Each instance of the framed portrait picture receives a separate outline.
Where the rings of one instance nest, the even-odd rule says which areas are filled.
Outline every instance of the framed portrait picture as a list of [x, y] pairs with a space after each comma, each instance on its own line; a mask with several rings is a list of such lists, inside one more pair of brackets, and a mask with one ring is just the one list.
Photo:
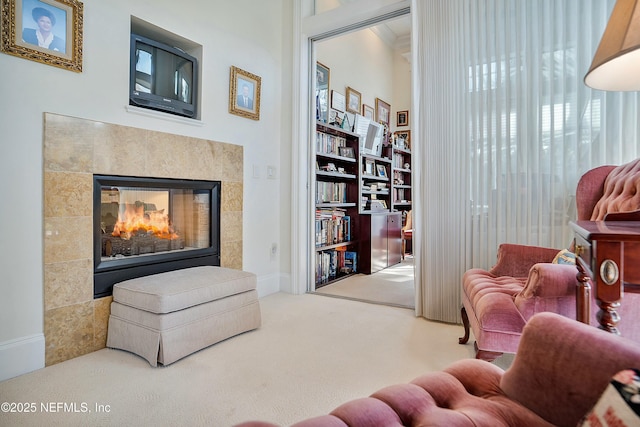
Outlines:
[[389, 126], [390, 116], [390, 104], [378, 98], [377, 97], [375, 101], [376, 105], [375, 121], [384, 125]]
[[399, 127], [404, 126], [408, 126], [409, 122], [409, 113], [408, 109], [403, 111], [398, 111], [397, 114], [397, 122], [396, 126]]
[[375, 120], [375, 112], [374, 108], [366, 104], [362, 104], [362, 115], [366, 118], [370, 119], [371, 120]]
[[82, 72], [83, 14], [83, 4], [76, 0], [0, 0], [0, 51], [12, 55], [77, 72]]
[[396, 131], [395, 133], [396, 139], [395, 137], [396, 143], [400, 148], [401, 148], [409, 150], [411, 149], [411, 133], [410, 129], [405, 131]]
[[346, 109], [346, 100], [345, 95], [338, 92], [332, 89], [331, 94], [331, 108], [344, 113]]
[[351, 158], [355, 158], [355, 154], [354, 149], [353, 147], [339, 147], [339, 152], [340, 156]]
[[260, 116], [260, 107], [261, 77], [234, 66], [232, 65], [230, 75], [229, 110], [230, 113], [255, 120], [259, 120]]
[[361, 93], [350, 87], [346, 87], [346, 99], [347, 101], [346, 110], [354, 114], [359, 114], [361, 107]]
[[316, 62], [316, 120], [327, 123], [329, 107], [330, 73], [330, 68], [319, 62]]
[[380, 165], [376, 165], [377, 171], [377, 175], [380, 177], [386, 178], [388, 177], [387, 175], [385, 166], [378, 164]]

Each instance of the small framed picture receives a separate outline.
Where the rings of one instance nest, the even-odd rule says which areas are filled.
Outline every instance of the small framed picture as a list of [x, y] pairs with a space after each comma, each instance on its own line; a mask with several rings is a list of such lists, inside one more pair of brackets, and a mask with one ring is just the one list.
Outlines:
[[261, 77], [241, 69], [232, 65], [230, 75], [229, 110], [230, 113], [255, 120], [259, 120], [260, 116], [260, 105]]
[[355, 158], [355, 153], [353, 147], [339, 147], [339, 154], [344, 157], [353, 158]]
[[376, 97], [376, 111], [375, 120], [379, 123], [383, 124], [389, 127], [390, 117], [390, 104]]
[[330, 76], [330, 68], [319, 62], [317, 62], [316, 67], [316, 119], [322, 122], [326, 123], [328, 119]]
[[378, 165], [377, 166], [377, 174], [380, 178], [381, 177], [387, 178], [387, 175], [385, 166], [380, 164]]
[[346, 95], [347, 103], [346, 110], [351, 113], [356, 114], [360, 113], [361, 105], [361, 93], [350, 87], [346, 87]]
[[411, 136], [411, 132], [410, 130], [407, 130], [403, 131], [397, 131], [395, 132], [397, 144], [401, 148], [409, 150], [411, 149], [411, 142], [410, 140]]
[[375, 111], [373, 107], [369, 106], [370, 105], [363, 104], [362, 107], [362, 115], [366, 118], [371, 119], [369, 120], [374, 120]]
[[397, 114], [397, 127], [406, 126], [408, 126], [409, 122], [409, 113], [408, 109], [403, 111], [398, 111]]
[[83, 32], [83, 3], [77, 0], [0, 0], [0, 51], [12, 55], [76, 72], [82, 72]]
[[364, 174], [369, 175], [374, 175], [375, 161], [370, 159], [366, 159], [365, 161], [365, 165]]
[[331, 108], [333, 109], [344, 113], [346, 109], [346, 100], [345, 95], [342, 94], [332, 89], [331, 94]]

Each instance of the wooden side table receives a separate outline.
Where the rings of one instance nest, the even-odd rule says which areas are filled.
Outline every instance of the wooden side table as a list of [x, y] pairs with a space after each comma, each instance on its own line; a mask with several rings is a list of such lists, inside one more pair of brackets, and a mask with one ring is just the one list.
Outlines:
[[620, 320], [618, 309], [622, 303], [624, 292], [640, 292], [640, 222], [627, 215], [619, 215], [616, 220], [594, 221], [579, 221], [570, 223], [575, 233], [574, 247], [578, 272], [577, 307], [577, 320], [588, 324], [590, 317], [591, 283], [593, 283], [598, 307], [597, 319], [601, 328], [612, 333], [619, 334], [617, 326]]

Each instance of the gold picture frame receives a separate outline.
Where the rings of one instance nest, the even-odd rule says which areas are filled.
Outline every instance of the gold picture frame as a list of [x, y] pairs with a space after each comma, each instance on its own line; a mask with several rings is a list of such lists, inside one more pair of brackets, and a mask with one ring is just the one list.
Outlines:
[[362, 104], [362, 114], [364, 117], [375, 121], [375, 112], [374, 108], [366, 104]]
[[390, 104], [384, 101], [379, 98], [375, 98], [375, 111], [376, 109], [375, 117], [375, 121], [382, 124], [386, 125], [388, 128], [390, 121], [390, 115], [391, 109]]
[[76, 72], [82, 72], [83, 38], [83, 3], [77, 0], [0, 0], [0, 51], [11, 55]]
[[346, 87], [346, 110], [354, 114], [359, 114], [362, 104], [361, 100], [362, 96], [360, 92], [350, 87]]
[[255, 120], [260, 120], [260, 104], [261, 82], [261, 77], [232, 65], [230, 73], [229, 111], [232, 115], [233, 114]]

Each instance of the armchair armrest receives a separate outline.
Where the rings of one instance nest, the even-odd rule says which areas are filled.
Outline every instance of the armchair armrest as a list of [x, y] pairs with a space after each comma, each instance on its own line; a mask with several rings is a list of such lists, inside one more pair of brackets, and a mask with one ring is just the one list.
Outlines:
[[550, 263], [559, 251], [558, 249], [535, 246], [512, 244], [503, 243], [498, 247], [497, 262], [489, 272], [497, 276], [527, 277], [532, 266], [538, 263]]
[[525, 286], [520, 295], [525, 298], [540, 297], [544, 298], [563, 297], [569, 296], [575, 299], [576, 291], [576, 287], [578, 283], [577, 277], [578, 271], [574, 265], [545, 263], [539, 263], [534, 265], [531, 269]]
[[553, 313], [540, 313], [531, 318], [525, 327], [514, 362], [501, 379], [500, 386], [507, 396], [519, 402], [553, 424], [558, 426], [575, 425], [594, 405], [614, 374], [622, 370], [637, 367], [640, 362], [640, 345], [630, 340]]

